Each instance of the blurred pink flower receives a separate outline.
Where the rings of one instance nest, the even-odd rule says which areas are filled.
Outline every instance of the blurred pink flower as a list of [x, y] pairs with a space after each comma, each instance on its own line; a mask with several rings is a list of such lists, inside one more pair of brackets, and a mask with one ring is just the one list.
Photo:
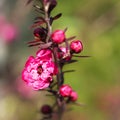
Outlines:
[[13, 41], [17, 36], [18, 31], [17, 28], [14, 24], [10, 23], [6, 20], [5, 16], [0, 16], [0, 36], [4, 41], [9, 43]]
[[35, 95], [34, 91], [28, 86], [24, 83], [26, 82], [23, 82], [19, 77], [15, 82], [15, 87], [17, 91], [20, 95], [21, 96], [25, 98], [30, 99], [34, 97]]

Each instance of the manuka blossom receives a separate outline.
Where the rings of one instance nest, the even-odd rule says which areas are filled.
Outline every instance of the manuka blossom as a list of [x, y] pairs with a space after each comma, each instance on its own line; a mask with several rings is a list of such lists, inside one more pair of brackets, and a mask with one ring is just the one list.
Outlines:
[[69, 97], [71, 95], [72, 89], [69, 85], [62, 85], [60, 88], [59, 92], [61, 96], [65, 97]]
[[72, 41], [70, 45], [70, 48], [73, 53], [79, 53], [83, 50], [83, 46], [81, 41], [79, 40], [74, 40], [76, 41]]
[[57, 74], [57, 68], [55, 64], [55, 63], [50, 60], [49, 59], [45, 61], [44, 57], [46, 56], [42, 56], [43, 54], [40, 56], [35, 58], [32, 56], [30, 56], [25, 65], [25, 67], [22, 73], [22, 78], [28, 85], [33, 87], [34, 90], [44, 89], [48, 87], [52, 81], [53, 79], [52, 80], [53, 75]]
[[61, 86], [59, 90], [60, 95], [64, 97], [68, 97], [71, 101], [76, 101], [78, 97], [78, 94], [74, 91], [72, 89], [69, 85], [65, 85], [65, 84]]
[[72, 91], [70, 95], [70, 100], [72, 101], [76, 101], [78, 98], [78, 94], [74, 91]]
[[65, 38], [65, 34], [63, 30], [57, 30], [53, 32], [51, 36], [51, 37], [53, 41], [54, 42], [58, 44], [64, 42]]

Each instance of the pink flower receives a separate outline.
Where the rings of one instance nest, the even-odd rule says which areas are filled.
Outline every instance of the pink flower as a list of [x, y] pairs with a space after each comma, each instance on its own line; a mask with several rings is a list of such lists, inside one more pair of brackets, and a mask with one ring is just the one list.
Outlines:
[[70, 47], [71, 51], [75, 53], [79, 53], [83, 50], [83, 46], [81, 41], [79, 40], [74, 40], [76, 41], [72, 41], [70, 45]]
[[33, 90], [32, 91], [30, 87], [25, 84], [25, 82], [24, 82], [19, 78], [15, 81], [15, 85], [16, 91], [21, 95], [19, 96], [23, 97], [27, 99], [31, 99], [35, 97], [35, 92]]
[[[25, 65], [25, 67], [23, 71], [22, 72], [22, 78], [28, 85], [33, 87], [34, 90], [44, 89], [48, 87], [53, 79], [52, 78], [53, 75], [57, 74], [57, 68], [55, 64], [50, 60], [47, 61], [46, 59], [46, 62], [42, 53], [40, 57], [33, 58], [35, 57], [31, 56], [30, 56]], [[44, 61], [42, 61], [43, 59]]]
[[78, 97], [78, 94], [74, 91], [72, 89], [69, 85], [62, 85], [59, 90], [59, 94], [64, 97], [68, 97], [70, 101], [76, 101]]
[[0, 37], [6, 41], [7, 42], [12, 42], [17, 36], [17, 32], [18, 32], [16, 27], [14, 27], [16, 26], [6, 21], [6, 18], [4, 16], [0, 16]]
[[14, 25], [10, 24], [5, 24], [7, 25], [4, 25], [3, 29], [2, 27], [2, 31], [1, 35], [5, 40], [9, 41], [13, 40], [16, 36], [17, 32], [16, 34], [16, 29]]
[[50, 61], [47, 61], [49, 62], [45, 62], [43, 65], [43, 68], [46, 68], [44, 69], [52, 75], [56, 75], [58, 73], [58, 69], [54, 62]]
[[65, 38], [65, 34], [63, 30], [57, 30], [53, 32], [51, 36], [51, 37], [53, 41], [54, 42], [58, 44], [64, 42]]
[[78, 98], [78, 94], [74, 91], [72, 91], [70, 95], [71, 102], [72, 101], [76, 101]]
[[38, 90], [48, 88], [50, 84], [50, 82], [48, 81], [37, 80], [32, 83], [28, 83], [28, 86], [32, 86], [34, 90]]
[[62, 85], [60, 88], [59, 92], [61, 96], [65, 97], [69, 97], [71, 95], [72, 89], [69, 85]]

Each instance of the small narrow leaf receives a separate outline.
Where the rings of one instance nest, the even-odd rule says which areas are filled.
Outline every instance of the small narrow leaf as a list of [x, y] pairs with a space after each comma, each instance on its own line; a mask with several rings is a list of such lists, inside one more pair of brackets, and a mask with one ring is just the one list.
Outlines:
[[76, 102], [74, 102], [74, 105], [81, 106], [85, 106], [85, 104]]
[[61, 17], [62, 15], [62, 13], [60, 13], [58, 14], [51, 19], [54, 20], [55, 20]]
[[39, 40], [32, 40], [34, 41], [30, 41], [26, 43], [29, 44], [41, 42], [41, 44], [43, 43]]
[[35, 20], [39, 20], [47, 22], [46, 21], [43, 17], [38, 16], [40, 17], [36, 17]]
[[52, 44], [52, 42], [50, 42], [43, 45], [40, 45], [40, 48], [43, 49], [50, 47]]
[[75, 70], [66, 70], [68, 71], [64, 71], [63, 73], [75, 72]]
[[28, 0], [26, 4], [26, 5], [30, 4], [33, 0]]
[[78, 62], [78, 60], [71, 60], [67, 63], [73, 63]]
[[85, 58], [92, 57], [90, 56], [84, 56], [72, 55], [75, 57]]
[[66, 27], [64, 30], [64, 32], [66, 32], [68, 28]]
[[72, 40], [76, 38], [76, 36], [72, 36], [72, 37], [66, 39], [67, 41]]
[[72, 60], [68, 61], [62, 60], [61, 63], [66, 64], [68, 64], [78, 62], [78, 60]]
[[34, 28], [41, 25], [41, 24], [45, 24], [47, 22], [42, 21], [38, 21], [40, 22], [35, 23], [30, 27], [33, 28]]
[[44, 12], [44, 8], [37, 5], [33, 5], [33, 7], [37, 8], [35, 9], [42, 11], [40, 12]]
[[42, 43], [38, 43], [34, 44], [28, 45], [28, 47], [31, 47], [40, 45]]

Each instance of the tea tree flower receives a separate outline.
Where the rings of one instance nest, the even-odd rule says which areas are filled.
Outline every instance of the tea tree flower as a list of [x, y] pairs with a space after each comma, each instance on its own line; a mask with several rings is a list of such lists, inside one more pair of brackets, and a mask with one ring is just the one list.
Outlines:
[[[33, 87], [34, 90], [44, 89], [48, 87], [53, 79], [52, 78], [53, 75], [57, 74], [57, 68], [54, 62], [51, 61], [51, 59], [48, 59], [48, 61], [45, 61], [45, 54], [39, 54], [40, 55], [36, 54], [39, 55], [35, 58], [32, 56], [29, 57], [25, 65], [25, 67], [22, 73], [22, 78], [28, 85]], [[44, 50], [42, 50], [42, 52], [40, 51], [42, 53], [43, 53]], [[48, 54], [46, 54], [47, 56], [48, 58]]]
[[53, 32], [51, 36], [51, 38], [53, 41], [54, 42], [58, 44], [64, 42], [65, 38], [65, 34], [63, 30], [57, 30]]
[[78, 94], [74, 91], [72, 91], [70, 95], [70, 100], [72, 101], [76, 101], [78, 98]]
[[62, 85], [60, 88], [59, 92], [61, 96], [65, 97], [69, 97], [71, 95], [72, 89], [69, 85]]
[[79, 40], [74, 40], [76, 41], [72, 41], [70, 45], [70, 48], [73, 53], [79, 53], [83, 50], [83, 46], [81, 41]]

